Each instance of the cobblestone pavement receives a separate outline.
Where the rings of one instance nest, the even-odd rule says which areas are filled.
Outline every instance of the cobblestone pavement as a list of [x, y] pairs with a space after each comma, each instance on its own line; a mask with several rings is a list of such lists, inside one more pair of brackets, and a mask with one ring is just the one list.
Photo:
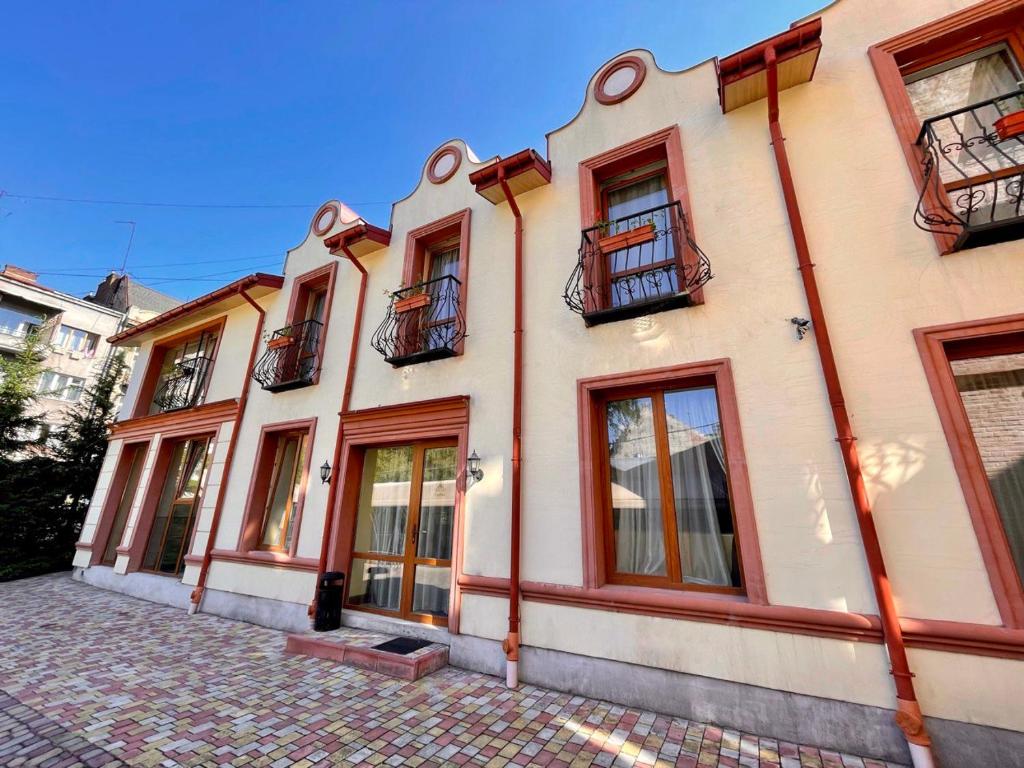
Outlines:
[[885, 763], [751, 735], [529, 686], [511, 692], [496, 678], [448, 668], [412, 684], [318, 659], [284, 655], [284, 633], [207, 615], [189, 617], [185, 612], [78, 584], [63, 573], [0, 585], [0, 766], [22, 766], [269, 766], [273, 768], [339, 765], [478, 766], [742, 766], [792, 768], [893, 768]]

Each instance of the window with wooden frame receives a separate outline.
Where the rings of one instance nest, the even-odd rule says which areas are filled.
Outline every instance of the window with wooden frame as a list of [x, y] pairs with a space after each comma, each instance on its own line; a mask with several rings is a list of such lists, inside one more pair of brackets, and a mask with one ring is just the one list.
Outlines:
[[202, 404], [205, 399], [225, 322], [225, 317], [216, 321], [180, 333], [155, 342], [151, 351], [134, 411], [134, 417], [194, 407]]
[[[121, 542], [128, 517], [137, 494], [141, 474], [150, 443], [137, 443], [124, 446], [118, 463], [118, 467], [113, 479], [94, 540], [96, 544], [92, 553], [93, 562], [114, 567], [117, 557], [117, 549]], [[103, 547], [102, 551], [97, 550], [101, 542]]]
[[265, 352], [254, 368], [254, 376], [267, 391], [283, 391], [318, 383], [323, 363], [328, 324], [337, 271], [336, 261], [295, 278], [286, 318], [287, 324], [270, 335]]
[[580, 173], [582, 235], [579, 264], [566, 290], [569, 306], [581, 313], [589, 325], [703, 302], [701, 286], [711, 277], [707, 262], [693, 238], [679, 128], [674, 126], [581, 162]]
[[985, 2], [876, 45], [869, 52], [886, 102], [920, 193], [914, 220], [919, 227], [934, 233], [942, 253], [1024, 237], [1024, 91], [1021, 84], [1024, 59], [1024, 13], [1016, 3]]
[[462, 354], [466, 327], [464, 309], [466, 305], [469, 256], [470, 210], [466, 209], [448, 217], [411, 231], [407, 235], [402, 287], [392, 295], [392, 304], [385, 320], [374, 333], [373, 346], [383, 353], [386, 360], [394, 365], [403, 365]]
[[611, 584], [745, 595], [753, 601], [764, 601], [764, 587], [732, 381], [727, 360], [582, 380], [579, 384], [581, 416], [581, 459], [583, 463], [584, 557], [586, 586]]
[[310, 472], [312, 442], [315, 430], [316, 419], [307, 419], [264, 426], [262, 431], [253, 474], [239, 546], [241, 552], [264, 551], [292, 557], [296, 554], [299, 528]]
[[996, 599], [1004, 624], [1014, 628], [1024, 628], [1024, 314], [1011, 317], [920, 329], [915, 332], [925, 368]]

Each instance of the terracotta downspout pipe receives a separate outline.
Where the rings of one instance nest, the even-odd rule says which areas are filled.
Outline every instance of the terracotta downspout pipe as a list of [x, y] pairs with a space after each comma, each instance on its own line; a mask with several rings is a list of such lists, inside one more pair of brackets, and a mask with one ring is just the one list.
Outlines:
[[233, 457], [248, 399], [251, 382], [251, 377], [263, 330], [265, 319], [265, 310], [256, 303], [244, 289], [237, 292], [258, 312], [258, 320], [252, 343], [250, 354], [238, 403], [237, 415], [225, 456], [224, 466], [209, 532], [205, 548], [197, 584], [190, 596], [189, 614], [194, 614], [199, 610], [205, 587], [211, 562], [211, 554], [218, 531], [229, 477], [233, 466]]
[[514, 297], [513, 405], [510, 543], [509, 628], [503, 647], [507, 657], [506, 680], [508, 687], [515, 688], [518, 684], [518, 672], [520, 637], [520, 577], [522, 424], [523, 355], [523, 270], [522, 217], [514, 196], [507, 184], [504, 167], [498, 167], [498, 180], [515, 218]]
[[854, 506], [881, 620], [883, 634], [897, 693], [896, 722], [906, 737], [915, 767], [934, 766], [931, 745], [916, 696], [901, 629], [863, 477], [854, 435], [845, 402], [804, 229], [779, 118], [778, 74], [775, 48], [769, 45], [764, 53], [767, 72], [769, 123], [772, 144], [812, 323], [813, 335], [816, 343]]
[[[345, 244], [340, 247], [347, 258], [360, 273], [360, 283], [356, 306], [344, 389], [340, 408], [339, 417], [347, 413], [349, 409], [355, 374], [359, 337], [360, 337], [368, 273], [358, 259]], [[325, 520], [318, 569], [318, 580], [326, 572], [328, 555], [334, 528], [334, 510], [341, 480], [339, 465], [343, 440], [343, 424], [339, 424], [332, 462], [333, 467], [325, 512]], [[316, 608], [316, 593], [308, 608], [308, 615], [313, 618]]]

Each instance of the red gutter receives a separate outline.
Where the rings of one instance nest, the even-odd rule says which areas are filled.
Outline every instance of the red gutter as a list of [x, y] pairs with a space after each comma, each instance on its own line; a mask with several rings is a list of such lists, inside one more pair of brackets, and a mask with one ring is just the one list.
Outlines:
[[897, 694], [896, 721], [910, 744], [915, 765], [919, 764], [913, 745], [928, 751], [931, 743], [918, 704], [901, 628], [892, 593], [869, 500], [861, 471], [858, 452], [841, 385], [803, 224], [779, 118], [779, 100], [777, 58], [774, 46], [770, 43], [764, 47], [763, 58], [766, 69], [771, 140], [784, 197], [816, 343], [854, 506], [881, 620], [883, 637], [888, 653]]
[[[359, 336], [360, 338], [368, 274], [365, 268], [351, 251], [348, 243], [341, 241], [336, 245], [360, 273], [360, 283], [356, 306], [344, 389], [339, 414], [339, 418], [349, 411], [356, 367]], [[334, 529], [334, 510], [341, 478], [339, 465], [343, 441], [344, 423], [339, 423], [332, 463], [333, 469], [329, 485], [328, 497], [325, 509], [325, 521], [318, 567], [318, 581], [326, 571], [330, 544]], [[307, 610], [311, 618], [315, 613], [316, 607], [316, 592]]]
[[513, 407], [512, 440], [512, 468], [510, 541], [509, 627], [507, 637], [503, 644], [509, 666], [507, 681], [511, 687], [517, 686], [520, 637], [520, 579], [522, 423], [523, 355], [523, 262], [522, 219], [521, 212], [507, 183], [505, 165], [498, 165], [498, 180], [515, 218], [514, 295]]
[[225, 457], [224, 466], [214, 510], [197, 583], [190, 597], [190, 613], [195, 613], [199, 608], [204, 591], [212, 558], [211, 554], [218, 531], [228, 483], [233, 464], [233, 457], [246, 407], [252, 379], [251, 376], [259, 347], [265, 320], [265, 311], [246, 293], [244, 288], [239, 288], [238, 293], [258, 312], [258, 318], [242, 388], [238, 403], [237, 414]]

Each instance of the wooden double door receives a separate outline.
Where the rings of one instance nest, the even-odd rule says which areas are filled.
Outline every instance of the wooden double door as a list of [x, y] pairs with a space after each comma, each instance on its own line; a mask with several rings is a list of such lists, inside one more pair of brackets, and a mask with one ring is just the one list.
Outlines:
[[369, 448], [364, 453], [347, 594], [347, 607], [433, 624], [447, 624], [452, 575], [452, 541], [456, 509], [457, 446], [454, 442], [439, 441], [403, 445]]

